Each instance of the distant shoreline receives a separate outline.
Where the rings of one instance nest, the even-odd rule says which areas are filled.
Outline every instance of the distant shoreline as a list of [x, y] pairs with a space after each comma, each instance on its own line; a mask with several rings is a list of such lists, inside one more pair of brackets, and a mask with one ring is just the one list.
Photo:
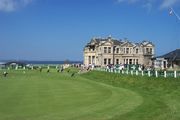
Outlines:
[[[15, 60], [4, 60], [0, 61], [1, 62], [5, 63], [8, 62], [21, 62], [27, 64], [64, 64], [65, 62], [65, 61], [42, 61], [44, 60], [40, 61], [31, 60], [33, 61], [29, 60], [30, 61], [26, 60], [17, 60], [19, 61]], [[84, 62], [80, 61], [66, 61], [67, 62], [65, 63], [72, 64], [81, 64]]]

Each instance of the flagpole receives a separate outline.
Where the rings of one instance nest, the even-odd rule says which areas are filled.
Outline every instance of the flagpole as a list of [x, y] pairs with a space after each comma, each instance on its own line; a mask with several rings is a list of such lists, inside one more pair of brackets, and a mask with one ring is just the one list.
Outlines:
[[171, 8], [172, 11], [177, 18], [179, 20], [180, 20], [180, 16], [175, 12], [173, 8]]
[[[170, 13], [169, 11], [170, 15], [174, 15], [173, 14], [176, 16], [177, 20], [176, 22], [180, 21], [180, 17], [171, 6], [170, 9]], [[178, 41], [177, 45], [179, 45], [177, 47], [179, 48], [180, 47], [180, 43], [178, 39], [177, 43]]]

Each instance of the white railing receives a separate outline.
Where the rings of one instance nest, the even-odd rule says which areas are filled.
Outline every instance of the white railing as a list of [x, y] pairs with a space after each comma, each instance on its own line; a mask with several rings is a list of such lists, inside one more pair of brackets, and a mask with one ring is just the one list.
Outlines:
[[171, 71], [160, 71], [154, 70], [156, 71], [149, 71], [151, 70], [147, 71], [132, 70], [122, 70], [116, 69], [110, 68], [112, 69], [100, 68], [95, 68], [95, 70], [108, 72], [115, 73], [123, 74], [132, 75], [138, 75], [136, 76], [140, 75], [142, 76], [157, 77], [162, 77], [166, 78], [169, 77], [180, 78], [180, 71], [175, 71], [177, 70]]

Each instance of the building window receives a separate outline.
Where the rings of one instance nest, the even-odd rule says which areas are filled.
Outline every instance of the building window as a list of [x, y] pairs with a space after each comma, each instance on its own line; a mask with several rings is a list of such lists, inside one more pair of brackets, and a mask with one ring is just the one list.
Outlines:
[[99, 61], [98, 57], [96, 57], [96, 60]]
[[138, 54], [139, 50], [137, 48], [136, 50], [136, 54]]
[[149, 52], [149, 48], [146, 48], [146, 52], [148, 55]]
[[92, 56], [92, 64], [95, 64], [95, 56]]
[[129, 48], [126, 48], [126, 54], [129, 54]]
[[108, 64], [111, 64], [111, 59], [108, 59]]
[[128, 64], [128, 59], [126, 59], [126, 64]]
[[137, 66], [139, 63], [137, 58], [136, 61]]
[[116, 51], [117, 55], [119, 52], [119, 48], [117, 48]]
[[111, 47], [108, 47], [108, 53], [111, 53]]
[[119, 64], [119, 59], [116, 59], [116, 64]]
[[104, 47], [104, 53], [107, 53], [107, 47]]
[[89, 56], [89, 64], [91, 64], [91, 56]]
[[129, 64], [132, 64], [132, 59], [129, 59]]
[[150, 54], [152, 54], [152, 48], [150, 48]]
[[107, 63], [107, 59], [104, 59], [104, 65], [108, 64]]

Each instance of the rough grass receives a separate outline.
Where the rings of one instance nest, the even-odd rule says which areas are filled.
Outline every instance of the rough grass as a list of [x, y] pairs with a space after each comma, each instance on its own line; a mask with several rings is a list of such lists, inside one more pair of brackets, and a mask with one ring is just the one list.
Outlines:
[[135, 109], [130, 112], [127, 113], [122, 115], [117, 115], [111, 119], [116, 120], [166, 120], [179, 120], [180, 118], [180, 89], [180, 81], [179, 79], [167, 78], [144, 77], [127, 75], [123, 75], [111, 73], [101, 72], [95, 71], [93, 72], [87, 73], [82, 76], [89, 79], [91, 79], [90, 80], [114, 86], [120, 88], [124, 88], [135, 92], [139, 94], [143, 99], [143, 103]]

